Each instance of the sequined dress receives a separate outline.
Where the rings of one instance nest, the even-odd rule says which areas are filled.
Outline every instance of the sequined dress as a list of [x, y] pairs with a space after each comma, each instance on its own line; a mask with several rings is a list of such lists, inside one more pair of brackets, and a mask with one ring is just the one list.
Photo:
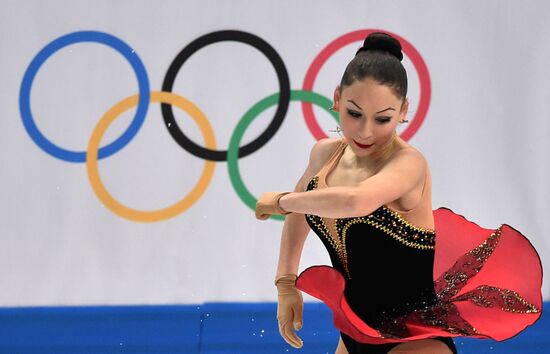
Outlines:
[[[325, 302], [332, 309], [335, 326], [339, 329], [349, 353], [385, 353], [400, 342], [428, 338], [441, 339], [456, 353], [451, 337], [464, 336], [502, 340], [513, 336], [538, 319], [542, 303], [541, 291], [542, 271], [539, 257], [527, 239], [512, 227], [503, 224], [497, 230], [485, 229], [446, 208], [434, 210], [435, 230], [420, 228], [410, 223], [396, 211], [385, 205], [366, 216], [331, 219], [313, 215], [305, 216], [310, 227], [319, 237], [328, 251], [333, 266], [313, 266], [301, 273], [296, 284], [299, 289]], [[320, 173], [309, 182], [307, 191], [326, 187], [325, 174], [334, 167], [343, 153], [346, 144], [342, 141]], [[511, 263], [508, 257], [514, 257], [518, 262]]]

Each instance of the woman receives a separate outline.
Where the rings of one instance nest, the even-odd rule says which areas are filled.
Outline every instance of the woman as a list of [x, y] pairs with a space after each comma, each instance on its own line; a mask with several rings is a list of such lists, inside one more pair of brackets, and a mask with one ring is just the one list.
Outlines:
[[[427, 162], [420, 152], [396, 135], [396, 126], [405, 121], [408, 108], [406, 72], [401, 63], [403, 57], [400, 44], [394, 37], [378, 32], [368, 36], [352, 61], [348, 64], [340, 84], [335, 90], [333, 110], [339, 111], [342, 139], [322, 139], [312, 148], [309, 164], [293, 193], [265, 192], [257, 202], [256, 216], [263, 220], [274, 214], [288, 214], [284, 223], [279, 262], [275, 283], [278, 290], [278, 319], [281, 336], [296, 349], [303, 345], [294, 332], [302, 327], [302, 295], [296, 287], [324, 301], [333, 311], [335, 325], [342, 334], [335, 353], [421, 353], [442, 354], [457, 353], [451, 337], [460, 335], [501, 339], [510, 337], [535, 321], [540, 315], [540, 261], [528, 241], [512, 228], [505, 227], [494, 230], [483, 229], [446, 209], [432, 211], [430, 170]], [[499, 287], [499, 282], [487, 282], [495, 267], [491, 259], [510, 249], [522, 253], [533, 276], [529, 279], [504, 281], [508, 287]], [[296, 276], [303, 244], [310, 228], [317, 233], [328, 250], [333, 266], [314, 266]], [[490, 311], [500, 311], [491, 325], [486, 322]], [[483, 309], [477, 316], [471, 310], [472, 304]], [[523, 293], [510, 290], [510, 281], [514, 289], [519, 288]], [[493, 329], [497, 322], [506, 327]], [[438, 245], [435, 250], [436, 224]], [[512, 313], [517, 317], [505, 317]]]

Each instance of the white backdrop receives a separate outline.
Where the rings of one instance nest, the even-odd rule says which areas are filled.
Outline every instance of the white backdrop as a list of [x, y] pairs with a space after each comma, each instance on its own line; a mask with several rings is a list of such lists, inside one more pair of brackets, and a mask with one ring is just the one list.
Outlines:
[[[275, 301], [273, 283], [282, 224], [278, 221], [258, 222], [231, 185], [227, 162], [216, 162], [213, 177], [198, 201], [173, 218], [150, 223], [129, 220], [108, 209], [98, 198], [89, 183], [85, 164], [65, 161], [44, 152], [25, 129], [18, 105], [23, 75], [38, 52], [60, 36], [83, 30], [106, 32], [128, 44], [142, 60], [153, 91], [160, 91], [170, 63], [183, 48], [197, 38], [213, 31], [232, 30], [246, 31], [267, 41], [282, 58], [290, 78], [290, 88], [298, 91], [313, 60], [324, 47], [342, 35], [358, 30], [378, 29], [397, 34], [415, 47], [427, 66], [431, 82], [431, 99], [425, 119], [409, 142], [423, 152], [432, 166], [434, 207], [446, 206], [491, 229], [507, 222], [527, 235], [542, 256], [543, 264], [550, 264], [550, 247], [546, 230], [550, 230], [548, 136], [550, 132], [550, 42], [549, 3], [544, 1], [302, 1], [61, 1], [1, 1], [0, 21], [0, 164], [1, 231], [0, 235], [0, 306], [198, 303], [209, 301]], [[68, 150], [85, 151], [95, 126], [112, 105], [139, 92], [133, 68], [116, 50], [94, 42], [70, 44], [50, 56], [39, 69], [32, 85], [30, 104], [37, 128], [49, 141]], [[263, 54], [247, 44], [226, 41], [210, 45], [194, 53], [177, 74], [173, 92], [190, 100], [203, 111], [213, 129], [218, 149], [227, 149], [233, 131], [244, 113], [262, 98], [280, 91], [275, 70]], [[205, 162], [177, 145], [164, 126], [159, 103], [150, 103], [146, 118], [137, 135], [119, 152], [99, 161], [100, 176], [109, 192], [123, 204], [141, 210], [159, 209], [177, 202], [196, 185]], [[238, 161], [243, 181], [253, 195], [272, 190], [291, 190], [303, 171], [315, 137], [309, 132], [299, 102], [291, 102], [282, 126], [263, 148]], [[313, 91], [329, 98], [360, 41], [340, 48], [321, 69]], [[310, 233], [300, 268], [330, 261], [319, 240]], [[421, 92], [418, 75], [409, 56], [404, 60], [410, 79], [411, 120], [416, 112]], [[197, 144], [204, 145], [200, 131], [188, 114], [174, 108], [179, 128]], [[247, 129], [243, 142], [251, 142], [267, 127], [276, 109], [271, 106]], [[110, 127], [100, 145], [116, 140], [130, 123], [135, 112], [132, 108]], [[314, 108], [320, 125], [326, 131], [334, 128], [334, 120], [322, 109]], [[543, 291], [546, 299], [550, 298], [547, 280]]]

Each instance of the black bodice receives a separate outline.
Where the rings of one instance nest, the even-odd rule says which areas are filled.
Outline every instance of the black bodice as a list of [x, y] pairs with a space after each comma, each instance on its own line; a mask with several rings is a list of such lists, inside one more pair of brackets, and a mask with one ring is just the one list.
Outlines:
[[[334, 268], [341, 272], [346, 280], [345, 296], [351, 308], [361, 319], [374, 328], [384, 329], [393, 319], [403, 316], [417, 309], [426, 307], [435, 303], [436, 299], [433, 282], [433, 270], [435, 238], [435, 231], [419, 228], [409, 223], [396, 212], [386, 206], [382, 206], [367, 216], [331, 219], [307, 214], [306, 219], [312, 230], [318, 235], [328, 251]], [[308, 183], [307, 191], [317, 189], [318, 181], [317, 175]]]

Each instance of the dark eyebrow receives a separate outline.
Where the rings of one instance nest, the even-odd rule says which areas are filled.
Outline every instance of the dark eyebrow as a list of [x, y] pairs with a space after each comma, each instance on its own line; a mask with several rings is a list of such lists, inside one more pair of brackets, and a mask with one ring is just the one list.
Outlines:
[[358, 108], [362, 110], [362, 108], [356, 103], [352, 100], [348, 100], [348, 102], [350, 102], [356, 106]]
[[385, 109], [375, 113], [380, 113], [384, 112], [388, 110], [392, 110], [395, 111], [395, 109], [391, 107], [389, 107]]
[[[391, 110], [395, 111], [395, 109], [391, 107], [389, 107], [385, 109], [377, 112], [375, 113], [379, 114], [377, 113], [382, 113], [386, 111]], [[352, 103], [354, 105], [358, 108], [362, 110], [362, 108], [356, 103], [352, 100], [348, 100], [348, 102]]]

